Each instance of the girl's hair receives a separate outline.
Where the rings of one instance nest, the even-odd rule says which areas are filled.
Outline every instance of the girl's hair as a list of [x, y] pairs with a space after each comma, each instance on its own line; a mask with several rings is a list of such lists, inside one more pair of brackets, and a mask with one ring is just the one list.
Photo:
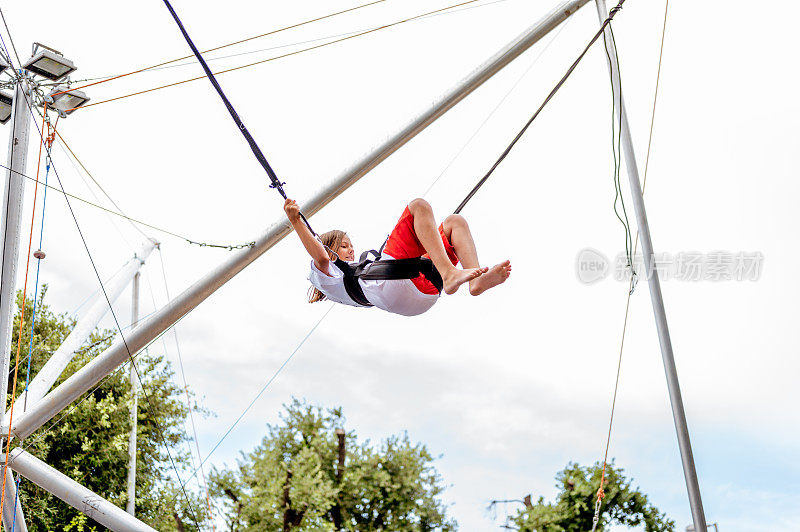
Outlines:
[[[327, 248], [330, 260], [335, 260], [336, 256], [331, 252], [339, 249], [345, 236], [348, 236], [344, 231], [338, 230], [332, 230], [320, 235], [320, 238], [323, 244]], [[327, 299], [326, 296], [312, 285], [309, 290], [309, 304]]]

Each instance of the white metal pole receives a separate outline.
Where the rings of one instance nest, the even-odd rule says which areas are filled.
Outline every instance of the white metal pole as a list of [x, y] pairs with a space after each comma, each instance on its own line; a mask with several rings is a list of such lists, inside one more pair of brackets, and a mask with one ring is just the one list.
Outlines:
[[3, 210], [0, 214], [0, 221], [2, 244], [2, 275], [0, 281], [0, 344], [2, 364], [0, 368], [0, 394], [4, 405], [0, 410], [0, 426], [4, 426], [11, 352], [10, 351], [16, 295], [16, 280], [25, 183], [25, 175], [28, 150], [30, 123], [30, 114], [26, 98], [28, 87], [27, 81], [23, 77], [16, 85], [12, 112], [13, 130], [9, 140], [8, 168], [3, 200]]
[[[255, 242], [254, 246], [236, 253], [144, 322], [126, 338], [127, 346], [120, 340], [47, 395], [36, 405], [14, 422], [13, 433], [20, 438], [26, 437], [119, 366], [202, 302], [215, 291], [273, 246], [291, 231], [288, 221], [282, 217]], [[589, 0], [569, 0], [561, 4], [497, 53], [396, 134], [377, 147], [341, 174], [300, 207], [307, 217], [312, 216], [438, 118], [514, 59], [546, 35]]]
[[[135, 515], [136, 477], [136, 465], [138, 410], [138, 381], [135, 363], [131, 363], [129, 378], [131, 390], [131, 430], [128, 449], [129, 457], [129, 461], [127, 483], [127, 493], [128, 497], [127, 501], [126, 510], [130, 515]], [[138, 271], [133, 279], [132, 317], [131, 319], [133, 329], [138, 324], [139, 306], [139, 290], [140, 274]]]
[[[608, 63], [615, 92], [620, 98], [616, 111], [616, 120], [621, 120], [621, 137], [631, 191], [642, 247], [643, 257], [666, 376], [670, 399], [694, 525], [696, 530], [706, 530], [706, 523], [683, 404], [660, 285], [658, 271], [653, 266], [654, 255], [635, 155], [624, 102], [621, 98], [621, 85], [616, 50], [608, 27], [605, 28], [605, 37]], [[596, 0], [597, 12], [602, 24], [608, 16], [605, 0]]]
[[[0, 239], [2, 239], [2, 271], [0, 291], [0, 369], [0, 393], [3, 403], [0, 413], [1, 426], [5, 426], [6, 399], [8, 395], [8, 380], [11, 356], [11, 335], [13, 327], [13, 318], [16, 305], [16, 281], [25, 184], [25, 177], [29, 141], [30, 115], [27, 100], [28, 83], [24, 78], [20, 78], [16, 85], [13, 103], [12, 118], [13, 128], [9, 140], [7, 180], [5, 184], [3, 202], [3, 210], [0, 214]], [[6, 469], [6, 499], [2, 519], [6, 529], [11, 530], [14, 517], [14, 501], [17, 497], [17, 491], [13, 481], [9, 484], [10, 472]], [[17, 511], [18, 530], [25, 530], [25, 520], [18, 502]]]
[[[64, 341], [30, 382], [27, 391], [20, 396], [23, 400], [24, 410], [28, 409], [44, 397], [72, 359], [75, 353], [96, 328], [99, 322], [109, 309], [109, 305], [102, 293], [98, 299], [78, 322]], [[105, 289], [109, 299], [112, 303], [116, 300], [139, 270], [157, 244], [157, 242], [150, 240], [145, 242], [132, 258], [128, 261], [119, 274], [106, 285]]]
[[6, 489], [2, 520], [6, 531], [13, 532], [27, 532], [27, 527], [20, 500], [17, 495], [16, 485], [13, 478], [11, 469], [9, 467], [6, 471]]
[[78, 510], [97, 522], [116, 532], [156, 532], [153, 528], [140, 521], [112, 503], [96, 494], [48, 465], [18, 446], [9, 453], [9, 464], [10, 468]]

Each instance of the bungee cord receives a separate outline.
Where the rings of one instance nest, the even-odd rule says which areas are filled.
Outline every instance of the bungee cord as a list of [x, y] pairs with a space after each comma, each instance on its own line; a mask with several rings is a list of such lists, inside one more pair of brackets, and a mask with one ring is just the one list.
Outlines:
[[515, 137], [488, 171], [478, 182], [462, 201], [453, 213], [458, 214], [460, 212], [489, 178], [495, 170], [507, 156], [529, 127], [566, 81], [592, 46], [604, 32], [605, 28], [610, 24], [616, 14], [621, 10], [625, 0], [620, 0], [616, 7], [611, 9], [608, 16], [604, 21], [598, 31], [590, 41], [578, 58], [574, 61], [565, 74], [548, 95], [543, 102]]

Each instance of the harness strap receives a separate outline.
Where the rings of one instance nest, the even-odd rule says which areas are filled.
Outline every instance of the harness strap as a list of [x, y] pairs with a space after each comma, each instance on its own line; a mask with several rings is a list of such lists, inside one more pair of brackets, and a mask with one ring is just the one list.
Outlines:
[[[370, 280], [386, 280], [413, 279], [421, 274], [432, 283], [440, 294], [443, 289], [443, 280], [430, 259], [420, 257], [391, 260], [380, 260], [380, 251], [368, 250], [361, 254], [359, 262], [349, 263], [338, 258], [334, 263], [344, 274], [343, 284], [349, 297], [359, 305], [367, 307], [373, 306], [366, 297], [358, 281], [359, 279]], [[370, 259], [368, 255], [373, 255], [377, 260]]]
[[358, 278], [355, 276], [355, 272], [357, 264], [351, 264], [339, 258], [333, 263], [343, 272], [344, 276], [343, 281], [346, 291], [351, 299], [358, 304], [365, 307], [373, 307], [364, 294], [362, 289], [358, 282]]

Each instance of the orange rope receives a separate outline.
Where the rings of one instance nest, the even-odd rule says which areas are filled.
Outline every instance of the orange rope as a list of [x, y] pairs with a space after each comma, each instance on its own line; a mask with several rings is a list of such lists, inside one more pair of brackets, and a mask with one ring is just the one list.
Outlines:
[[[365, 7], [382, 2], [387, 0], [378, 0], [354, 7], [288, 26], [262, 34], [205, 50], [201, 53], [206, 53], [211, 52], [253, 40], [298, 27]], [[55, 96], [66, 93], [71, 90], [78, 90], [142, 72], [160, 67], [169, 64], [194, 57], [192, 54], [182, 57], [153, 65], [123, 74], [118, 75], [99, 81], [81, 86], [74, 89], [69, 89], [56, 93], [50, 96]]]
[[[414, 20], [451, 9], [476, 2], [477, 0], [469, 0], [455, 4], [398, 21], [328, 42], [281, 55], [250, 63], [244, 65], [214, 72], [214, 76], [250, 67], [313, 50], [358, 37]], [[69, 112], [79, 109], [85, 109], [89, 107], [155, 91], [202, 79], [207, 79], [205, 75], [196, 77], [125, 95], [65, 110]]]
[[[44, 139], [39, 146], [39, 152], [37, 166], [36, 183], [35, 187], [28, 248], [21, 310], [16, 353], [16, 365], [14, 369], [8, 432], [6, 440], [5, 459], [3, 470], [3, 474], [2, 489], [0, 495], [0, 515], [2, 515], [4, 506], [6, 485], [6, 473], [8, 465], [13, 418], [16, 393], [18, 371], [24, 324], [27, 295], [27, 286], [31, 252], [33, 231], [35, 218], [42, 150], [42, 145], [48, 140]], [[47, 125], [48, 134], [50, 131], [50, 126], [47, 120], [47, 107], [45, 103], [41, 132], [44, 133], [45, 125]]]

